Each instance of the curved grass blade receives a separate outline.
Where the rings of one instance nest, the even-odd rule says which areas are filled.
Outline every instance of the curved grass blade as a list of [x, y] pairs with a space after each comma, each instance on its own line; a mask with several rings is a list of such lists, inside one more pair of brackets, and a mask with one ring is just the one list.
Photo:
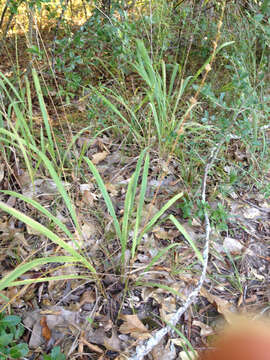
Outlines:
[[183, 196], [183, 192], [182, 192], [178, 194], [177, 194], [164, 205], [153, 217], [148, 223], [142, 231], [138, 239], [138, 244], [139, 244], [144, 234], [148, 232], [158, 220], [166, 211], [171, 206], [180, 198]]
[[58, 218], [53, 215], [45, 208], [36, 201], [32, 199], [26, 197], [21, 194], [17, 193], [13, 191], [5, 190], [1, 191], [0, 192], [2, 192], [8, 195], [13, 196], [24, 201], [25, 202], [30, 204], [34, 207], [39, 211], [44, 214], [47, 218], [54, 222], [61, 230], [63, 230], [66, 235], [67, 235], [73, 242], [74, 238], [72, 234], [68, 229]]
[[[74, 210], [72, 202], [61, 180], [56, 172], [52, 163], [45, 154], [41, 151], [35, 146], [29, 144], [29, 148], [28, 151], [32, 150], [32, 151], [38, 155], [38, 156], [43, 162], [45, 166], [49, 172], [56, 185], [58, 190], [64, 201], [67, 207], [73, 221], [78, 232], [81, 233], [80, 229], [75, 210]], [[20, 138], [18, 140], [18, 137], [9, 131], [5, 129], [0, 129], [0, 133], [1, 133], [8, 136], [13, 140], [17, 141], [19, 140], [24, 146], [26, 145], [24, 140]], [[78, 244], [76, 244], [78, 247], [79, 248]]]
[[169, 218], [186, 239], [187, 240], [194, 251], [199, 261], [203, 264], [204, 262], [203, 257], [201, 253], [196, 246], [194, 242], [182, 225], [179, 222], [173, 215], [170, 215]]
[[10, 273], [0, 280], [0, 291], [7, 287], [13, 286], [12, 283], [19, 277], [26, 272], [38, 266], [43, 265], [50, 263], [54, 263], [58, 262], [63, 263], [74, 262], [78, 262], [77, 258], [73, 256], [53, 256], [51, 257], [47, 257], [35, 259], [26, 263], [24, 263], [18, 266]]
[[88, 165], [96, 181], [101, 192], [109, 212], [112, 217], [116, 233], [122, 244], [122, 235], [120, 225], [117, 218], [112, 202], [106, 188], [104, 183], [97, 169], [93, 163], [86, 157], [84, 157], [84, 158]]
[[137, 209], [136, 219], [132, 244], [131, 256], [132, 258], [135, 256], [135, 252], [138, 244], [137, 237], [139, 232], [139, 228], [142, 216], [143, 207], [147, 188], [147, 181], [149, 166], [149, 154], [147, 153], [144, 165], [140, 192], [139, 199], [139, 203]]
[[148, 282], [136, 281], [136, 283], [134, 283], [138, 286], [150, 287], [159, 288], [167, 291], [171, 293], [176, 296], [180, 296], [179, 292], [171, 287], [164, 284], [152, 282]]
[[122, 247], [123, 245], [122, 252], [122, 260], [124, 261], [125, 252], [127, 244], [128, 238], [128, 228], [130, 217], [132, 216], [132, 212], [134, 208], [134, 205], [139, 176], [141, 171], [142, 162], [146, 151], [148, 150], [146, 148], [140, 155], [138, 160], [137, 163], [135, 171], [132, 176], [129, 183], [125, 199], [124, 212], [123, 218], [122, 233]]
[[78, 279], [82, 279], [89, 280], [89, 276], [83, 275], [78, 275], [66, 274], [68, 275], [63, 275], [48, 277], [35, 278], [31, 279], [21, 280], [11, 282], [9, 286], [13, 287], [14, 286], [18, 286], [30, 284], [34, 283], [45, 282], [56, 281], [63, 280]]
[[143, 271], [143, 273], [147, 272], [151, 267], [157, 263], [159, 259], [171, 249], [175, 247], [180, 246], [180, 244], [178, 243], [174, 243], [169, 245], [165, 248], [159, 251], [157, 255], [153, 257], [153, 259], [151, 261]]
[[90, 262], [76, 251], [75, 249], [50, 230], [44, 226], [23, 213], [11, 207], [0, 201], [0, 209], [8, 213], [16, 218], [20, 220], [51, 240], [53, 242], [61, 247], [71, 254], [79, 262], [87, 267], [92, 273], [96, 274], [96, 271]]

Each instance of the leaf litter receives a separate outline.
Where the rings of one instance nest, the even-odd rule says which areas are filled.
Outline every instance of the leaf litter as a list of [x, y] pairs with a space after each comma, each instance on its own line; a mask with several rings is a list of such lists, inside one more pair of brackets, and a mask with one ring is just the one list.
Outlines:
[[[78, 350], [81, 354], [87, 351], [97, 358], [115, 358], [128, 357], [140, 342], [151, 337], [156, 330], [168, 323], [178, 307], [183, 303], [196, 284], [200, 269], [187, 241], [172, 224], [165, 219], [142, 238], [135, 258], [128, 271], [128, 292], [118, 271], [120, 245], [115, 238], [111, 219], [90, 174], [90, 183], [79, 184], [74, 196], [81, 230], [73, 233], [85, 255], [92, 259], [102, 279], [104, 293], [100, 293], [93, 279], [72, 279], [35, 283], [19, 294], [16, 286], [3, 291], [3, 295], [13, 300], [12, 305], [17, 312], [23, 314], [23, 322], [27, 329], [30, 348], [49, 350], [60, 343], [70, 359]], [[215, 324], [204, 323], [206, 314], [229, 321], [236, 311], [257, 311], [263, 307], [266, 301], [267, 280], [269, 276], [269, 203], [264, 199], [253, 194], [252, 196], [224, 198], [231, 216], [228, 222], [230, 234], [220, 231], [213, 231], [213, 241], [211, 245], [212, 260], [209, 264], [207, 279], [195, 306], [201, 310], [193, 313], [191, 327], [185, 319], [178, 326], [189, 335], [189, 340], [195, 349], [201, 346], [197, 333], [203, 339], [215, 332]], [[93, 160], [104, 179], [118, 216], [123, 217], [124, 198], [135, 166], [132, 157], [121, 161], [122, 155], [108, 146], [102, 146], [102, 138], [89, 144], [88, 154]], [[18, 256], [22, 261], [33, 254], [33, 244], [36, 249], [34, 254], [59, 254], [64, 252], [52, 245], [28, 226], [21, 228], [6, 216], [0, 225], [1, 246], [6, 248], [1, 257], [1, 269], [12, 268], [11, 261]], [[40, 202], [72, 230], [73, 225], [66, 215], [67, 211], [64, 204], [59, 201], [57, 188], [52, 179], [35, 177], [34, 184], [24, 171], [18, 178], [22, 193]], [[160, 182], [157, 175], [164, 166], [157, 161], [152, 169], [146, 192], [146, 201], [141, 228], [147, 224], [146, 220], [159, 211], [157, 204], [162, 203], [181, 190], [181, 181], [172, 175]], [[185, 359], [184, 343], [178, 338], [167, 338], [154, 348], [149, 356], [153, 359]], [[67, 267], [40, 267], [33, 271], [25, 274], [19, 280], [47, 275], [52, 276], [87, 275], [85, 270], [75, 264]], [[195, 243], [200, 246], [204, 236], [202, 220], [195, 216], [189, 222], [183, 219], [181, 207], [172, 206], [169, 211], [180, 219], [182, 225]], [[1, 193], [0, 199], [28, 212], [40, 222], [46, 224], [46, 219], [38, 214], [28, 203], [26, 207], [20, 200]], [[245, 292], [227, 279], [235, 277], [235, 266], [246, 285]], [[167, 245], [177, 245], [168, 256], [162, 256], [148, 269], [148, 265]], [[158, 188], [160, 201], [153, 205], [150, 200]], [[72, 186], [65, 181], [64, 185], [70, 192]], [[21, 246], [17, 255], [13, 253], [16, 246]], [[130, 255], [127, 248], [126, 262]], [[134, 236], [131, 230], [128, 237]], [[5, 171], [2, 165], [1, 174]], [[123, 167], [121, 163], [129, 164]], [[135, 217], [132, 223], [135, 226]]]

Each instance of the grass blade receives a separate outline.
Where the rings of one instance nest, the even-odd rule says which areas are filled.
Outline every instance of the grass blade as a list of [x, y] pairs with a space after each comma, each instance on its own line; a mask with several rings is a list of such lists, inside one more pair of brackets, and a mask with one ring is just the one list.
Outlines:
[[35, 69], [33, 69], [32, 72], [34, 82], [38, 98], [40, 108], [45, 126], [46, 132], [48, 138], [49, 146], [49, 152], [52, 157], [53, 160], [56, 161], [56, 158], [54, 150], [54, 143], [52, 135], [51, 126], [48, 114], [44, 100], [42, 93], [42, 92], [39, 79], [37, 73]]
[[112, 202], [106, 188], [104, 183], [97, 169], [93, 163], [86, 157], [84, 157], [85, 160], [94, 176], [95, 179], [101, 192], [109, 212], [112, 217], [116, 233], [121, 242], [122, 242], [122, 235], [120, 226], [117, 218], [115, 212]]
[[194, 243], [194, 242], [182, 225], [179, 222], [173, 215], [170, 215], [169, 218], [186, 239], [187, 240], [194, 251], [199, 261], [203, 264], [204, 262], [203, 257], [201, 253], [198, 249]]
[[61, 263], [78, 262], [78, 258], [71, 256], [53, 256], [49, 257], [39, 258], [22, 264], [18, 266], [10, 273], [0, 280], [0, 291], [8, 287], [13, 286], [14, 286], [14, 280], [15, 280], [23, 274], [32, 269], [38, 266], [44, 265], [50, 263], [55, 263], [59, 262]]
[[92, 273], [96, 274], [96, 271], [90, 262], [76, 251], [75, 249], [50, 230], [44, 226], [28, 216], [21, 212], [11, 207], [0, 201], [0, 209], [6, 212], [28, 225], [41, 234], [45, 236], [51, 240], [51, 241], [67, 251], [79, 262], [87, 267]]
[[44, 214], [47, 218], [54, 222], [71, 240], [73, 240], [73, 236], [66, 226], [56, 217], [53, 215], [45, 208], [36, 201], [32, 199], [26, 197], [21, 194], [17, 193], [16, 192], [7, 190], [8, 191], [0, 191], [3, 192], [5, 194], [12, 196], [13, 196], [24, 201], [25, 202], [30, 204], [34, 207], [39, 211]]
[[169, 207], [173, 205], [177, 200], [183, 196], [183, 194], [182, 192], [176, 195], [165, 204], [153, 217], [148, 223], [143, 230], [139, 237], [138, 242], [139, 244], [144, 234], [148, 232], [158, 220], [166, 211]]
[[144, 165], [142, 180], [139, 198], [139, 203], [137, 209], [136, 221], [135, 223], [133, 239], [132, 244], [131, 257], [133, 258], [135, 254], [136, 248], [138, 244], [137, 242], [137, 238], [139, 230], [139, 226], [141, 221], [142, 213], [147, 187], [147, 181], [149, 165], [149, 154], [147, 153]]

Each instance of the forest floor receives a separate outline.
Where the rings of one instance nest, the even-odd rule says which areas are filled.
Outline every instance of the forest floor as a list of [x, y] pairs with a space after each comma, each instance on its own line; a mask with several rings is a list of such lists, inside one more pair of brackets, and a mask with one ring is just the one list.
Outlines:
[[[178, 309], [182, 307], [198, 284], [203, 272], [203, 266], [207, 260], [207, 271], [198, 295], [182, 315], [177, 324], [148, 354], [148, 358], [153, 360], [184, 359], [207, 346], [225, 324], [231, 322], [236, 314], [269, 316], [270, 290], [270, 199], [257, 185], [268, 186], [270, 179], [269, 171], [257, 178], [251, 173], [246, 177], [232, 179], [232, 167], [246, 169], [251, 166], [260, 168], [254, 155], [239, 136], [232, 136], [215, 156], [213, 165], [208, 147], [201, 163], [192, 162], [192, 151], [188, 150], [186, 163], [175, 153], [163, 151], [156, 145], [146, 146], [129, 140], [129, 129], [115, 131], [114, 125], [103, 128], [97, 119], [105, 107], [104, 103], [93, 102], [94, 93], [79, 94], [66, 104], [56, 95], [60, 87], [64, 88], [65, 80], [56, 72], [57, 86], [45, 77], [48, 73], [44, 59], [39, 61], [39, 75], [43, 74], [42, 88], [44, 104], [40, 101], [35, 80], [31, 75], [25, 41], [21, 40], [15, 48], [13, 38], [6, 42], [7, 51], [1, 53], [0, 70], [9, 80], [16, 75], [10, 61], [17, 57], [18, 80], [17, 89], [26, 106], [20, 114], [31, 114], [30, 131], [35, 141], [29, 141], [28, 156], [23, 155], [24, 144], [18, 140], [23, 131], [20, 127], [16, 108], [8, 96], [2, 103], [2, 126], [15, 134], [11, 142], [5, 142], [0, 158], [0, 193], [0, 201], [21, 214], [0, 209], [0, 270], [3, 276], [0, 282], [2, 311], [20, 316], [26, 330], [22, 338], [30, 350], [27, 359], [36, 359], [60, 346], [67, 359], [127, 359], [136, 353], [136, 346], [149, 341], [153, 335], [170, 324]], [[144, 83], [131, 71], [124, 77], [126, 93], [136, 102], [145, 92]], [[115, 80], [109, 77], [108, 72], [95, 68], [89, 80], [94, 87], [100, 81], [113, 91]], [[184, 152], [191, 148], [194, 134], [187, 129], [186, 138], [178, 146], [183, 146]], [[95, 126], [89, 125], [88, 111], [96, 111]], [[51, 43], [52, 33], [44, 31], [42, 38], [44, 43]], [[48, 115], [49, 132], [44, 121], [43, 104]], [[145, 130], [144, 137], [154, 138], [152, 130]], [[129, 111], [122, 102], [119, 107], [124, 115]], [[30, 267], [16, 274], [13, 272], [29, 263]], [[268, 145], [270, 134], [267, 125], [264, 134]], [[53, 354], [49, 359], [64, 359], [61, 354]], [[205, 244], [209, 245], [209, 253], [204, 257]], [[188, 92], [183, 99], [182, 105], [191, 97]], [[104, 117], [115, 115], [104, 110]], [[195, 146], [200, 144], [199, 129]], [[25, 90], [29, 84], [31, 100]], [[212, 231], [208, 234], [208, 215]], [[44, 161], [37, 148], [47, 157]], [[143, 157], [141, 148], [147, 148]], [[50, 147], [51, 135], [54, 151]], [[265, 162], [270, 161], [266, 152]], [[54, 261], [42, 261], [51, 257]], [[85, 159], [91, 160], [92, 167]]]

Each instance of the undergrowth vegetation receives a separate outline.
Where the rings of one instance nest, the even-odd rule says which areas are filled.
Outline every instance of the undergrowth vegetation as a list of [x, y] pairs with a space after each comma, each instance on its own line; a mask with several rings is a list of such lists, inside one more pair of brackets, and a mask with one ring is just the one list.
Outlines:
[[[236, 212], [232, 210], [234, 201], [251, 193], [264, 204], [270, 193], [269, 119], [270, 113], [269, 61], [270, 29], [268, 1], [179, 1], [157, 0], [153, 2], [110, 2], [92, 3], [75, 1], [53, 4], [47, 1], [8, 1], [0, 7], [2, 28], [0, 82], [0, 202], [1, 216], [0, 233], [6, 241], [12, 239], [10, 247], [3, 243], [3, 272], [0, 281], [2, 311], [14, 304], [15, 300], [30, 287], [42, 283], [50, 289], [56, 281], [64, 283], [74, 280], [74, 288], [91, 283], [105, 312], [115, 293], [121, 293], [111, 314], [115, 326], [125, 317], [121, 312], [126, 307], [134, 316], [137, 311], [136, 298], [140, 292], [148, 299], [147, 288], [165, 291], [172, 296], [186, 298], [187, 294], [175, 285], [174, 280], [186, 276], [190, 279], [199, 277], [206, 259], [203, 253], [205, 225], [209, 218], [213, 233], [213, 243], [219, 237], [233, 238], [237, 227], [252, 232], [245, 221], [238, 226]], [[27, 355], [27, 344], [16, 345], [23, 333], [18, 315], [0, 316], [0, 358], [17, 358]], [[229, 281], [228, 293], [244, 295], [242, 280], [237, 261], [228, 250], [225, 254], [231, 272], [209, 270], [209, 281], [221, 284], [225, 278]], [[157, 329], [161, 322], [168, 324], [171, 318], [155, 314], [155, 320], [144, 318], [147, 329]], [[44, 359], [65, 359], [59, 347], [55, 347]], [[176, 327], [175, 332], [185, 341], [184, 347], [193, 350], [190, 343]], [[101, 343], [106, 351], [121, 352], [119, 347]], [[94, 307], [90, 322], [96, 330]], [[219, 250], [213, 247], [213, 256], [220, 260]], [[8, 289], [18, 288], [18, 295], [11, 295]], [[166, 277], [160, 273], [168, 270], [170, 281], [166, 282]], [[23, 242], [21, 237], [18, 223], [24, 229]], [[27, 29], [22, 29], [22, 22], [27, 22]], [[51, 298], [51, 306], [59, 302]], [[83, 339], [85, 346], [91, 341]], [[89, 349], [99, 353], [96, 347]]]

